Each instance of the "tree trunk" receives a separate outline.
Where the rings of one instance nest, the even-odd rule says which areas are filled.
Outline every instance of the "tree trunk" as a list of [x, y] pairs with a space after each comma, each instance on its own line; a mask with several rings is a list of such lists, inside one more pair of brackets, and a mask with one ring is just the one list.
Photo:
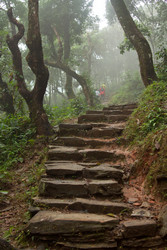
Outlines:
[[127, 37], [131, 42], [134, 46], [137, 52], [139, 60], [140, 66], [140, 70], [142, 79], [145, 86], [147, 86], [152, 83], [152, 82], [157, 80], [157, 77], [154, 69], [152, 57], [152, 53], [149, 45], [147, 41], [140, 31], [137, 27], [130, 14], [123, 0], [110, 0], [111, 3], [115, 11], [119, 21]]
[[11, 38], [7, 35], [7, 42], [13, 56], [13, 63], [19, 92], [25, 100], [29, 108], [31, 121], [35, 125], [37, 130], [37, 134], [42, 135], [50, 135], [54, 133], [49, 122], [47, 116], [43, 107], [43, 100], [47, 85], [49, 76], [49, 73], [47, 68], [44, 64], [41, 38], [39, 25], [38, 8], [38, 0], [29, 0], [28, 3], [29, 10], [28, 19], [28, 29], [27, 40], [26, 44], [29, 49], [29, 53], [26, 59], [27, 59], [28, 64], [34, 74], [35, 74], [36, 78], [34, 87], [32, 91], [28, 90], [25, 82], [22, 67], [22, 60], [20, 51], [18, 46], [19, 40], [23, 37], [24, 33], [24, 26], [16, 20], [13, 16], [12, 9], [8, 9], [8, 17], [11, 22], [16, 25], [18, 29], [18, 33]]
[[83, 76], [79, 75], [74, 71], [70, 69], [68, 65], [66, 65], [59, 61], [55, 62], [50, 62], [46, 61], [46, 64], [49, 66], [61, 69], [62, 70], [69, 75], [78, 81], [81, 86], [83, 90], [83, 92], [87, 101], [88, 105], [93, 106], [93, 98], [91, 94], [91, 92], [86, 80]]
[[70, 99], [74, 99], [75, 97], [75, 96], [72, 86], [72, 77], [70, 75], [66, 74], [66, 83], [65, 88], [66, 94], [69, 100]]

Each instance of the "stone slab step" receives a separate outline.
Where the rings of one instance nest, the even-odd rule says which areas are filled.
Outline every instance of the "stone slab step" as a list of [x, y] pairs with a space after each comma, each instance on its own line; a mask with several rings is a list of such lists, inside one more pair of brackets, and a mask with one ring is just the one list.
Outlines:
[[166, 249], [162, 247], [165, 245], [163, 244], [165, 243], [161, 237], [157, 235], [158, 236], [152, 237], [144, 237], [136, 239], [137, 238], [124, 239], [121, 241], [121, 245], [124, 250], [124, 248], [127, 249], [157, 249], [155, 250], [162, 249]]
[[40, 211], [30, 220], [26, 228], [26, 229], [30, 234], [37, 235], [57, 235], [61, 234], [62, 236], [65, 235], [74, 235], [77, 233], [99, 231], [104, 231], [104, 229], [107, 229], [111, 231], [119, 222], [118, 218], [114, 218], [104, 215], [89, 214], [81, 213], [65, 213], [50, 211]]
[[79, 137], [86, 137], [107, 138], [111, 138], [116, 137], [121, 135], [123, 131], [123, 128], [111, 127], [104, 127], [98, 128], [100, 127], [94, 127], [93, 129], [89, 130], [85, 130], [67, 129], [60, 129], [59, 132], [59, 136], [69, 136], [71, 135]]
[[157, 225], [155, 221], [151, 219], [152, 220], [145, 219], [141, 219], [143, 220], [132, 220], [126, 221], [122, 223], [123, 227], [123, 237], [126, 238], [133, 238], [142, 237], [155, 236], [157, 229]]
[[46, 164], [45, 163], [46, 171], [47, 175], [56, 177], [57, 178], [79, 178], [98, 179], [114, 179], [120, 182], [121, 182], [123, 175], [123, 171], [113, 167], [109, 167], [101, 165], [92, 167], [90, 168], [91, 167], [82, 166], [76, 163], [58, 163], [51, 166]]
[[122, 194], [122, 187], [117, 181], [113, 180], [60, 180], [49, 178], [44, 178], [40, 180], [39, 190], [39, 194], [42, 196], [56, 198], [64, 197], [62, 198], [73, 197], [89, 197], [93, 196], [100, 197], [111, 197], [109, 196], [115, 197]]
[[[116, 139], [110, 140], [90, 139], [86, 139], [79, 137], [72, 137], [68, 136], [70, 137], [58, 137], [54, 140], [52, 145], [49, 146], [50, 149], [51, 147], [52, 149], [53, 145], [73, 147], [79, 147], [96, 148], [105, 146], [110, 147], [116, 145], [117, 145], [118, 140]], [[100, 137], [99, 135], [98, 133], [98, 137]], [[94, 135], [95, 137], [95, 132]]]
[[110, 138], [121, 136], [122, 132], [123, 132], [123, 128], [110, 127], [106, 128], [108, 127], [99, 129], [95, 128], [88, 132], [87, 135], [88, 137], [99, 138], [108, 138], [112, 139]]
[[[101, 164], [98, 162], [77, 162], [78, 165], [90, 168], [93, 167], [99, 166], [104, 167], [114, 167], [114, 168], [122, 170], [123, 169], [121, 165], [116, 164], [112, 163], [113, 164], [109, 163], [101, 163]], [[52, 160], [54, 161], [50, 160], [52, 161], [47, 161], [44, 163], [48, 166], [54, 166], [54, 165], [59, 163], [62, 164], [67, 164], [65, 163], [72, 164], [76, 164], [76, 162], [75, 161], [71, 161], [57, 160]]]
[[105, 122], [109, 123], [114, 122], [126, 121], [128, 119], [129, 115], [112, 115], [96, 114], [88, 114], [80, 116], [78, 118], [78, 123], [81, 124], [87, 122]]
[[106, 116], [103, 114], [85, 114], [87, 115], [82, 115], [78, 117], [78, 123], [81, 124], [87, 122], [97, 122], [95, 123], [100, 122], [107, 122], [108, 120], [107, 121], [107, 116]]
[[73, 147], [54, 146], [56, 147], [51, 149], [48, 152], [48, 160], [64, 160], [83, 161], [106, 161], [113, 160], [111, 161], [123, 160], [125, 159], [125, 155], [122, 153], [116, 154], [115, 151], [110, 151], [94, 149], [90, 149], [78, 150], [77, 148]]
[[106, 115], [131, 115], [133, 111], [133, 109], [124, 109], [122, 110], [103, 110], [103, 113]]
[[37, 197], [33, 199], [34, 203], [35, 206], [50, 207], [56, 208], [59, 209], [65, 209], [76, 211], [85, 211], [89, 213], [104, 214], [112, 213], [114, 214], [118, 214], [130, 211], [132, 210], [129, 205], [126, 204], [122, 202], [112, 202], [108, 200], [85, 199], [84, 198], [66, 199], [53, 199], [38, 197]]
[[137, 108], [137, 104], [135, 103], [131, 104], [119, 105], [109, 105], [108, 107], [104, 107], [103, 110], [108, 110], [106, 109], [113, 110], [120, 110], [129, 109], [133, 109]]
[[96, 114], [111, 115], [130, 115], [133, 111], [133, 109], [114, 109], [116, 110], [109, 109], [106, 109], [102, 110], [89, 110], [85, 113], [88, 114]]
[[101, 249], [99, 250], [112, 249], [117, 249], [117, 242], [115, 241], [113, 241], [109, 243], [86, 243], [88, 244], [84, 243], [77, 243], [63, 242], [59, 242], [58, 241], [57, 246], [62, 246], [66, 247], [70, 249], [86, 249], [84, 250], [89, 249], [87, 250], [91, 249], [96, 250]]

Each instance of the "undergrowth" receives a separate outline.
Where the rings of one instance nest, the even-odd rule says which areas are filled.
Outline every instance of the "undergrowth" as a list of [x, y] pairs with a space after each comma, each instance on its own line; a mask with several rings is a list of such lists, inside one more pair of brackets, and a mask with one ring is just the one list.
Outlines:
[[[1, 164], [0, 173], [0, 183], [3, 179], [7, 179], [4, 177], [9, 177], [10, 173], [9, 171], [18, 163], [24, 161], [24, 151], [27, 144], [27, 143], [31, 144], [34, 143], [35, 128], [31, 126], [29, 118], [25, 116], [21, 116], [17, 115], [13, 116], [11, 115], [9, 116], [1, 115], [0, 132], [0, 166]], [[0, 192], [3, 192], [2, 189]]]
[[136, 166], [136, 174], [141, 174], [146, 177], [146, 187], [150, 190], [154, 190], [156, 195], [161, 195], [161, 197], [166, 198], [167, 194], [167, 185], [163, 183], [167, 182], [167, 82], [160, 81], [162, 82], [156, 82], [149, 86], [144, 92], [139, 102], [138, 108], [134, 111], [129, 120], [126, 128], [124, 132], [124, 136], [131, 142], [131, 144], [137, 147], [138, 155], [137, 153], [138, 162]]
[[49, 120], [50, 121], [52, 125], [56, 125], [67, 119], [71, 119], [74, 118], [80, 114], [84, 113], [88, 108], [87, 104], [86, 103], [83, 98], [79, 97], [78, 98], [64, 101], [61, 106], [57, 106], [51, 107], [47, 105], [45, 107]]

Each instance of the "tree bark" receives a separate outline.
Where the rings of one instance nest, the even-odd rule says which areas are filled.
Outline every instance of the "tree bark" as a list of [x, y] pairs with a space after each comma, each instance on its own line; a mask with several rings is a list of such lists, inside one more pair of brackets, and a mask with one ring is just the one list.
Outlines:
[[69, 100], [70, 99], [74, 99], [75, 97], [75, 96], [72, 86], [72, 77], [70, 75], [66, 74], [66, 81], [65, 88], [66, 94]]
[[42, 135], [49, 135], [54, 134], [45, 111], [43, 107], [43, 100], [47, 85], [49, 76], [48, 68], [44, 65], [41, 38], [39, 25], [38, 8], [38, 0], [29, 0], [28, 3], [29, 10], [28, 19], [28, 29], [27, 40], [26, 44], [29, 49], [29, 53], [26, 59], [30, 68], [36, 77], [35, 84], [33, 90], [31, 91], [28, 90], [25, 82], [22, 67], [22, 60], [20, 51], [18, 45], [18, 43], [24, 34], [24, 26], [16, 20], [13, 16], [12, 9], [7, 10], [9, 21], [16, 25], [18, 29], [18, 33], [12, 37], [7, 36], [7, 42], [8, 46], [12, 53], [13, 57], [13, 63], [19, 92], [25, 100], [28, 106], [30, 112], [30, 116], [32, 123], [36, 126], [37, 134]]
[[141, 76], [143, 81], [144, 85], [147, 86], [152, 83], [152, 82], [157, 80], [157, 77], [154, 69], [152, 57], [152, 53], [149, 45], [147, 41], [140, 31], [137, 27], [130, 14], [123, 0], [110, 0], [111, 3], [115, 11], [119, 21], [127, 37], [131, 42], [134, 46], [137, 52], [139, 60]]

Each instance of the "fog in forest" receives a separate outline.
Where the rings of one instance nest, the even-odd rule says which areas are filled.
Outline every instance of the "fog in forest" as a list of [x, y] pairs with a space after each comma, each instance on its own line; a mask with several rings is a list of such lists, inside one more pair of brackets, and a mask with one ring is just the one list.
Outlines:
[[[65, 101], [78, 98], [84, 99], [95, 98], [100, 102], [95, 94], [103, 84], [106, 93], [105, 102], [110, 103], [119, 103], [136, 102], [140, 96], [144, 88], [140, 75], [138, 56], [131, 43], [126, 37], [109, 0], [104, 1], [100, 0], [89, 1], [85, 0], [72, 0], [68, 1], [60, 0], [55, 2], [54, 0], [41, 0], [39, 3], [39, 12], [40, 28], [44, 58], [45, 63], [49, 70], [49, 78], [44, 100], [45, 104], [53, 107], [61, 104]], [[131, 1], [126, 0], [125, 2], [134, 20], [149, 43], [153, 54], [154, 63], [157, 63], [156, 53], [159, 52], [159, 59], [163, 55], [161, 50], [166, 42], [166, 14], [166, 2], [162, 0], [156, 6], [153, 1], [134, 1], [133, 6]], [[24, 77], [29, 90], [33, 89], [35, 82], [35, 76], [26, 64], [26, 57], [28, 50], [24, 38], [19, 42], [19, 46], [22, 53]], [[27, 18], [28, 8], [27, 3], [23, 0], [15, 2], [10, 0], [10, 6], [14, 8], [14, 13], [17, 19], [25, 25], [25, 32], [27, 32]], [[1, 30], [10, 31], [10, 27], [4, 12], [1, 12]], [[6, 11], [9, 7], [6, 1], [1, 1], [1, 10]], [[7, 52], [4, 63], [11, 65], [11, 56]], [[8, 81], [8, 76], [5, 72], [3, 79]], [[4, 43], [6, 33], [4, 33]], [[90, 100], [86, 102], [90, 105]], [[10, 67], [12, 72], [12, 65]]]

